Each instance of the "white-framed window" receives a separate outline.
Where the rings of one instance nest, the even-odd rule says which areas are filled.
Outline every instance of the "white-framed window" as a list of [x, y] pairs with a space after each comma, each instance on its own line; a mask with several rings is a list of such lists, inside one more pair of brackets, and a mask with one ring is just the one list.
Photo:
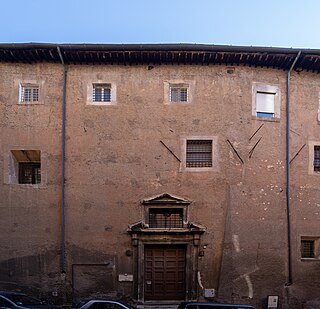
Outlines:
[[87, 104], [92, 105], [115, 105], [116, 103], [116, 87], [114, 83], [96, 82], [88, 84], [87, 91]]
[[93, 84], [93, 92], [92, 94], [93, 102], [111, 102], [111, 84]]
[[210, 171], [216, 168], [216, 163], [217, 161], [215, 155], [215, 150], [217, 143], [217, 137], [188, 137], [183, 139], [182, 144], [182, 153], [181, 170], [192, 171]]
[[170, 84], [170, 102], [179, 103], [188, 102], [189, 90], [189, 88], [187, 84]]
[[274, 85], [266, 85], [258, 83], [253, 83], [253, 90], [252, 115], [259, 119], [280, 119], [280, 94], [279, 87]]
[[169, 81], [164, 81], [164, 104], [166, 104], [174, 106], [185, 106], [190, 104], [193, 102], [193, 98], [195, 90], [195, 81], [193, 80], [167, 80]]
[[26, 83], [21, 83], [19, 87], [19, 103], [30, 104], [39, 102], [40, 87], [38, 84]]

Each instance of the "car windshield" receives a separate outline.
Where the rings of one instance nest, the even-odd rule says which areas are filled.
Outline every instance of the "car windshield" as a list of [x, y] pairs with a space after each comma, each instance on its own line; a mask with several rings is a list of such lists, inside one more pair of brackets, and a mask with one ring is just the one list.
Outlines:
[[40, 300], [36, 299], [26, 295], [5, 295], [8, 299], [12, 300], [15, 304], [20, 305], [40, 305], [42, 304]]
[[80, 308], [81, 307], [89, 301], [90, 300], [82, 300], [73, 307], [75, 308]]

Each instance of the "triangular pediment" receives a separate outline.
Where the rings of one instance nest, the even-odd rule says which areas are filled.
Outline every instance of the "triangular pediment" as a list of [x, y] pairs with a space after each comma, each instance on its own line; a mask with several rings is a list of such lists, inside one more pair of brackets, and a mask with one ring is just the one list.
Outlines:
[[172, 195], [167, 193], [164, 193], [159, 195], [144, 199], [140, 202], [143, 204], [181, 204], [188, 205], [192, 202], [191, 201], [183, 198]]

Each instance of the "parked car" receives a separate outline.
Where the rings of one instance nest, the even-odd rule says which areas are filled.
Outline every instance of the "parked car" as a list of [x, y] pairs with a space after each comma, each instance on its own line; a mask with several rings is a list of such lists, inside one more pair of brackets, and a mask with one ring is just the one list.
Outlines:
[[136, 309], [135, 307], [124, 302], [113, 300], [97, 300], [99, 299], [94, 300], [90, 299], [92, 300], [83, 300], [78, 303], [74, 308], [75, 309]]
[[26, 308], [39, 309], [58, 309], [58, 307], [47, 303], [40, 300], [32, 297], [28, 295], [22, 293], [10, 292], [1, 292], [0, 290], [0, 308], [5, 308], [22, 309]]
[[186, 301], [181, 303], [180, 303], [177, 309], [255, 309], [253, 306], [241, 304], [226, 304], [220, 303], [206, 302]]

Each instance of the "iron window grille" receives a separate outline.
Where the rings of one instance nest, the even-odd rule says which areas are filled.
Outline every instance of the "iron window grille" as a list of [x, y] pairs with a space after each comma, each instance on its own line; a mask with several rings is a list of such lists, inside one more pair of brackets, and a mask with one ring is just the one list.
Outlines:
[[188, 88], [187, 86], [177, 85], [173, 85], [175, 86], [170, 86], [170, 101], [173, 102], [188, 102]]
[[93, 84], [93, 102], [111, 102], [111, 84]]
[[314, 258], [315, 256], [315, 241], [313, 240], [301, 240], [301, 257], [304, 258]]
[[183, 209], [175, 208], [176, 209], [168, 208], [150, 208], [149, 211], [149, 227], [152, 228], [183, 228]]
[[314, 167], [314, 171], [319, 172], [320, 172], [320, 146], [314, 146], [314, 161], [313, 163]]
[[201, 167], [199, 168], [208, 167], [212, 167], [212, 140], [187, 140], [186, 151], [186, 167], [193, 168], [194, 168]]
[[41, 184], [41, 164], [39, 163], [19, 162], [19, 183], [22, 184]]
[[39, 86], [37, 85], [21, 85], [20, 88], [20, 102], [27, 103], [39, 102]]

